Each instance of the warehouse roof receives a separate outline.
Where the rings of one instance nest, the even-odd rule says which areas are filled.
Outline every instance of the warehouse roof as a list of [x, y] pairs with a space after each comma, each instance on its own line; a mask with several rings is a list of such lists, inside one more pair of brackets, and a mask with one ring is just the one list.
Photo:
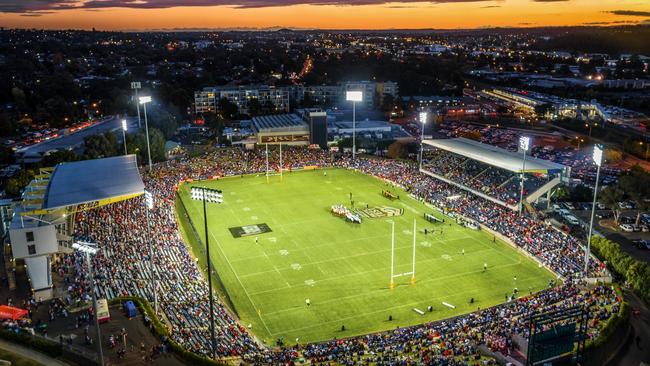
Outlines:
[[253, 127], [258, 132], [302, 132], [310, 130], [307, 124], [297, 114], [279, 114], [277, 115], [270, 115], [255, 117], [252, 120]]

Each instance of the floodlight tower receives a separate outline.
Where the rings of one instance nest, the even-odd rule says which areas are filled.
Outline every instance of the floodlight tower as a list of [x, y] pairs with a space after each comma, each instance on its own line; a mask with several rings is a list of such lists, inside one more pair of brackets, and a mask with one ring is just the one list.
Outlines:
[[589, 233], [587, 239], [587, 245], [585, 253], [585, 268], [584, 266], [585, 277], [587, 276], [589, 263], [590, 259], [590, 247], [593, 228], [593, 224], [594, 220], [597, 197], [600, 169], [602, 164], [603, 148], [601, 145], [595, 145], [593, 153], [593, 160], [597, 167], [596, 181], [595, 182], [593, 197], [591, 217], [590, 220]]
[[143, 105], [144, 117], [145, 122], [146, 138], [147, 146], [148, 160], [149, 170], [153, 169], [152, 168], [152, 164], [150, 148], [148, 125], [147, 114], [146, 103], [150, 103], [152, 100], [151, 96], [143, 96], [139, 97], [139, 103]]
[[216, 340], [214, 324], [214, 304], [212, 282], [212, 273], [209, 246], [209, 233], [207, 216], [206, 201], [207, 193], [211, 193], [216, 196], [222, 199], [215, 202], [222, 203], [223, 196], [222, 195], [222, 191], [205, 187], [195, 187], [202, 192], [201, 194], [203, 209], [205, 236], [206, 258], [208, 281], [210, 316], [211, 347], [212, 357], [216, 359]]
[[122, 123], [123, 141], [124, 145], [125, 155], [128, 155], [127, 145], [126, 136], [126, 132], [128, 128], [126, 119], [124, 119], [120, 122]]
[[[149, 247], [151, 278], [152, 278], [151, 283], [152, 294], [154, 303], [154, 309], [156, 314], [158, 314], [157, 287], [156, 281], [157, 273], [154, 263], [154, 248], [151, 237], [148, 236]], [[148, 230], [152, 229], [151, 228], [149, 216], [149, 211], [154, 208], [154, 195], [148, 191], [144, 191], [145, 203], [145, 213], [147, 224]]]
[[363, 91], [346, 91], [346, 100], [352, 102], [353, 108], [353, 136], [352, 140], [353, 144], [352, 149], [352, 157], [354, 161], [356, 158], [356, 103], [363, 100]]
[[104, 359], [102, 345], [101, 333], [99, 325], [99, 321], [97, 315], [97, 299], [95, 291], [95, 283], [92, 269], [93, 267], [90, 255], [95, 256], [99, 249], [95, 243], [85, 242], [79, 241], [72, 244], [73, 249], [85, 254], [85, 258], [88, 269], [88, 275], [90, 282], [91, 290], [90, 290], [92, 297], [95, 316], [95, 320], [97, 343], [98, 348], [99, 364], [103, 366], [105, 364]]
[[138, 122], [138, 128], [141, 128], [141, 121], [139, 105], [139, 101], [138, 90], [141, 89], [141, 82], [131, 82], [131, 87], [135, 92], [135, 99], [137, 112]]
[[425, 125], [427, 121], [428, 117], [428, 113], [426, 112], [420, 112], [419, 115], [419, 121], [421, 122], [422, 126], [422, 130], [420, 148], [419, 165], [419, 169], [421, 170], [422, 168], [423, 154], [423, 149], [424, 131]]
[[523, 201], [524, 181], [525, 173], [526, 155], [529, 148], [530, 142], [530, 137], [525, 136], [521, 136], [519, 140], [519, 146], [520, 150], [523, 150], [523, 161], [521, 174], [520, 181], [520, 193], [519, 214], [521, 215], [523, 211]]

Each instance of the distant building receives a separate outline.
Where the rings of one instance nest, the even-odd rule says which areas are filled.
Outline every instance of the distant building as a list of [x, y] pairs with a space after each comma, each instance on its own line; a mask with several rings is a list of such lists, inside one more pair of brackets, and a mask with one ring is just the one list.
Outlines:
[[273, 86], [264, 85], [252, 86], [238, 86], [208, 87], [200, 91], [195, 92], [195, 112], [198, 114], [218, 111], [220, 99], [225, 99], [237, 106], [239, 114], [250, 114], [252, 105], [255, 101], [259, 103], [260, 110], [268, 113], [289, 112], [289, 89], [281, 87], [277, 88]]
[[377, 109], [384, 103], [385, 98], [389, 97], [396, 101], [399, 94], [399, 85], [395, 82], [387, 81], [383, 82], [369, 81], [361, 81], [355, 82], [349, 81], [333, 85], [316, 85], [312, 86], [300, 85], [281, 87], [277, 87], [265, 85], [207, 87], [200, 91], [195, 91], [195, 112], [198, 114], [210, 112], [217, 112], [219, 108], [219, 101], [224, 98], [237, 106], [240, 114], [251, 114], [250, 106], [251, 100], [257, 100], [262, 108], [262, 113], [290, 112], [290, 98], [299, 104], [308, 104], [309, 107], [316, 106], [324, 108], [336, 106], [342, 107], [351, 105], [346, 100], [346, 91], [363, 91], [363, 101], [357, 104], [358, 109]]

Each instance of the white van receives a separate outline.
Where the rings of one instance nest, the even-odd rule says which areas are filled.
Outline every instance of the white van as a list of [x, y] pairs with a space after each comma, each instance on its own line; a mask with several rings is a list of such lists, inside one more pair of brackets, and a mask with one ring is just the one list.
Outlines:
[[580, 222], [579, 221], [575, 216], [571, 215], [568, 215], [564, 217], [566, 221], [570, 224], [575, 226], [579, 225]]

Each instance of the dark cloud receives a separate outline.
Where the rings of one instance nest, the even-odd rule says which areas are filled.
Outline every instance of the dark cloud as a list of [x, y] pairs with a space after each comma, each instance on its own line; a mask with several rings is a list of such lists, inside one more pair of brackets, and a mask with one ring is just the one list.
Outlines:
[[501, 8], [501, 6], [499, 5], [489, 5], [491, 6], [486, 6], [480, 7], [483, 9]]
[[186, 6], [190, 7], [211, 6], [228, 6], [236, 8], [252, 8], [275, 7], [298, 5], [323, 5], [346, 6], [373, 5], [392, 3], [428, 3], [432, 4], [445, 3], [460, 3], [483, 2], [493, 0], [238, 0], [112, 0], [0, 0], [0, 12], [10, 13], [36, 13], [44, 11], [75, 9], [129, 8], [144, 9], [156, 9]]
[[646, 11], [642, 11], [624, 10], [616, 10], [612, 11], [607, 12], [615, 15], [626, 16], [629, 16], [650, 17], [650, 12]]

